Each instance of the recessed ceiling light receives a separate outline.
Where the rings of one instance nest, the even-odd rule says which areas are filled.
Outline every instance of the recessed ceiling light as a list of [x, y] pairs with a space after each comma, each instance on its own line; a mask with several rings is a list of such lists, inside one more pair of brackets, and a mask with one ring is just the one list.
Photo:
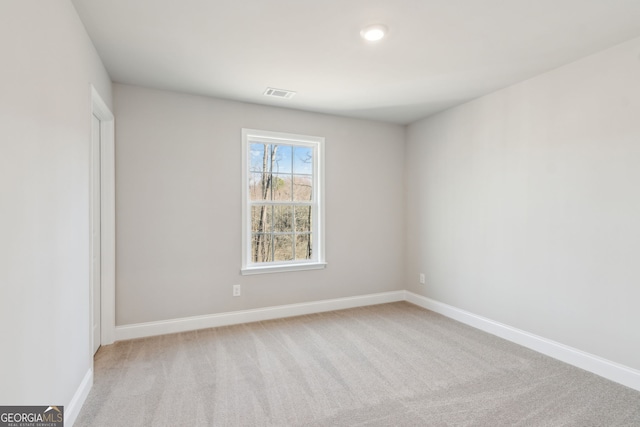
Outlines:
[[385, 37], [388, 30], [387, 27], [381, 24], [373, 24], [375, 25], [370, 25], [362, 29], [360, 33], [363, 38], [368, 41], [378, 41]]

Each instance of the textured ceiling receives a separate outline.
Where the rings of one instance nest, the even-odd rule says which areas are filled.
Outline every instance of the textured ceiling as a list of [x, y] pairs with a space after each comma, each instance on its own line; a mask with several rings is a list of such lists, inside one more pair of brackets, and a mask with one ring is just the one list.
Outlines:
[[[640, 35], [640, 0], [246, 0], [72, 0], [112, 79], [117, 82], [276, 106], [399, 123], [407, 123], [531, 77]], [[360, 28], [370, 23], [385, 23], [390, 30], [387, 38], [376, 44], [364, 42], [359, 35]], [[289, 100], [268, 98], [262, 95], [267, 86], [297, 91], [297, 95]]]

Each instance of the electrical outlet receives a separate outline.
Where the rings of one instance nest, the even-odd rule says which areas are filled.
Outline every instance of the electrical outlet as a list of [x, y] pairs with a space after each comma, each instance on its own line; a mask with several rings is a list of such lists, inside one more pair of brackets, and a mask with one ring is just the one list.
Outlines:
[[241, 285], [239, 284], [235, 284], [237, 285], [233, 285], [233, 295], [234, 297], [238, 297], [241, 296]]
[[426, 282], [425, 278], [425, 274], [424, 273], [420, 273], [419, 278], [420, 285], [421, 284], [425, 284]]

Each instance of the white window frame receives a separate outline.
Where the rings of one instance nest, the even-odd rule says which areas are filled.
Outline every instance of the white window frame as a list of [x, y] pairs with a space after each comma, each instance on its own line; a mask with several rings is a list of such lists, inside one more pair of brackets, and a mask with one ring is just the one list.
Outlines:
[[[326, 267], [325, 254], [324, 217], [325, 219], [324, 202], [324, 138], [320, 137], [277, 132], [242, 128], [242, 261], [241, 274], [244, 275], [304, 270], [321, 269]], [[313, 174], [312, 211], [314, 219], [312, 223], [313, 248], [311, 260], [278, 261], [259, 263], [251, 262], [251, 205], [256, 204], [262, 204], [261, 201], [251, 201], [249, 191], [250, 157], [250, 146], [252, 142], [312, 147], [314, 153]]]

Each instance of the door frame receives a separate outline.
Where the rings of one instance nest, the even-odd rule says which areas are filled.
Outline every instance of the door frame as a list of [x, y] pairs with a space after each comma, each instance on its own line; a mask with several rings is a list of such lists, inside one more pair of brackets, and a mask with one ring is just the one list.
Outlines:
[[[93, 85], [90, 85], [91, 93], [91, 113], [100, 120], [100, 204], [101, 229], [100, 233], [101, 247], [100, 261], [101, 267], [101, 290], [100, 294], [101, 316], [101, 329], [100, 336], [101, 346], [114, 343], [115, 327], [115, 151], [114, 116]], [[90, 298], [90, 346], [93, 341], [93, 290], [91, 285]], [[91, 168], [93, 164], [91, 160]]]

